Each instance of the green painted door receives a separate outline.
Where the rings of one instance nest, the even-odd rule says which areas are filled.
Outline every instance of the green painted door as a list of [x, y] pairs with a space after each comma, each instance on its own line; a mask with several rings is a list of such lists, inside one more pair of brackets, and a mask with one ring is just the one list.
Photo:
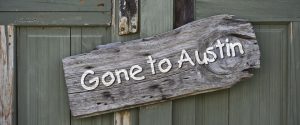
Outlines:
[[[61, 58], [68, 56], [91, 51], [97, 44], [105, 44], [111, 42], [125, 41], [153, 35], [171, 30], [173, 26], [173, 0], [140, 0], [141, 9], [140, 10], [140, 26], [139, 33], [122, 36], [118, 36], [118, 13], [114, 13], [114, 17], [110, 26], [105, 25], [95, 26], [78, 26], [74, 27], [66, 26], [23, 26], [17, 27], [17, 101], [17, 119], [18, 125], [114, 125], [114, 113], [107, 114], [88, 118], [78, 119], [72, 117], [69, 110], [63, 73], [61, 62]], [[130, 109], [131, 123], [135, 125], [139, 124], [144, 125], [160, 124], [165, 125], [171, 125], [172, 121], [172, 101], [155, 105], [145, 106], [138, 108]], [[89, 16], [88, 21], [93, 22], [102, 21], [108, 18], [100, 13], [99, 17]], [[60, 21], [56, 21], [56, 25], [66, 25]], [[118, 1], [115, 6], [115, 11], [118, 12]], [[153, 6], [157, 6], [155, 10], [149, 11]], [[70, 24], [77, 23], [70, 21]], [[91, 13], [89, 12], [81, 12], [84, 13]]]
[[[71, 123], [74, 125], [85, 121], [73, 120], [71, 117], [68, 104], [66, 90], [61, 62], [62, 58], [71, 55], [91, 51], [97, 44], [103, 44], [108, 41], [110, 41], [110, 30], [104, 27], [84, 27], [80, 28], [74, 27], [18, 27], [17, 39], [18, 37], [17, 46], [17, 65], [18, 69], [17, 78], [17, 84], [18, 90], [17, 94], [18, 110], [18, 125], [70, 125]], [[97, 120], [84, 120], [88, 122], [85, 125], [90, 122], [101, 123], [108, 125], [113, 124], [111, 114], [92, 118]]]
[[300, 68], [300, 55], [299, 51], [300, 47], [299, 35], [300, 7], [299, 9], [300, 1], [292, 0], [253, 0], [249, 1], [243, 0], [196, 0], [195, 10], [196, 14], [196, 19], [200, 19], [206, 17], [218, 14], [231, 14], [248, 19], [253, 23], [257, 37], [261, 52], [261, 69], [253, 71], [254, 77], [238, 84], [227, 90], [209, 93], [188, 98], [173, 101], [173, 117], [172, 121], [174, 125], [300, 125], [300, 96], [299, 98], [300, 82], [299, 76]]
[[[253, 22], [260, 47], [261, 53], [261, 69], [253, 71], [254, 77], [238, 84], [227, 90], [198, 95], [176, 100], [153, 105], [139, 107], [129, 110], [131, 114], [131, 125], [250, 125], [300, 125], [300, 55], [300, 7], [299, 9], [300, 1], [294, 0], [266, 0], [262, 1], [256, 0], [247, 1], [243, 0], [195, 0], [195, 19], [200, 19], [208, 16], [225, 13], [232, 14], [249, 19]], [[122, 36], [118, 36], [118, 13], [114, 13], [111, 26], [93, 26], [85, 27], [81, 26], [73, 27], [68, 26], [50, 27], [41, 26], [35, 27], [17, 27], [17, 112], [19, 125], [114, 125], [114, 113], [107, 114], [88, 118], [78, 119], [73, 118], [70, 114], [64, 82], [61, 63], [63, 57], [90, 51], [97, 45], [111, 42], [124, 41], [148, 36], [167, 31], [173, 29], [173, 0], [140, 0], [140, 26], [139, 33], [130, 35]], [[118, 3], [116, 1], [114, 11], [118, 12]], [[97, 22], [98, 18], [89, 18], [89, 21]]]

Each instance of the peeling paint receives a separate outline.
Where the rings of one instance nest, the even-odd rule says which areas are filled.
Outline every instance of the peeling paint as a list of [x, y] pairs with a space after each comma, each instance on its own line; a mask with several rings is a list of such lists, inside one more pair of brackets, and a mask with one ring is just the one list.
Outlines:
[[131, 125], [130, 112], [127, 110], [123, 111], [117, 112], [115, 114], [115, 125]]
[[135, 33], [138, 31], [138, 0], [120, 0], [120, 4], [119, 9], [120, 7], [119, 16], [119, 35], [124, 35], [128, 34]]

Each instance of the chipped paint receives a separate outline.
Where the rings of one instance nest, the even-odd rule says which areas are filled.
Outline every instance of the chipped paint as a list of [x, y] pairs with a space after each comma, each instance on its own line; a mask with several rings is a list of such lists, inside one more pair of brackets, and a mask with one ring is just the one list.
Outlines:
[[119, 35], [123, 35], [135, 33], [138, 31], [138, 0], [120, 0], [119, 7], [120, 8], [119, 15]]
[[127, 17], [122, 17], [120, 18], [119, 27], [119, 34], [121, 35], [128, 34], [128, 21]]
[[123, 111], [117, 112], [115, 114], [114, 120], [115, 118], [115, 125], [130, 125], [131, 122], [130, 117], [130, 112], [127, 110]]

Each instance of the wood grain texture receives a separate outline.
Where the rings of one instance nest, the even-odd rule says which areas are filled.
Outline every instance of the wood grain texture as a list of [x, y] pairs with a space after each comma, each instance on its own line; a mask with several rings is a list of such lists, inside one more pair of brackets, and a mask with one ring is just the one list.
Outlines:
[[[93, 115], [141, 105], [163, 101], [170, 99], [228, 88], [243, 78], [251, 77], [252, 75], [246, 70], [259, 67], [259, 50], [251, 24], [246, 21], [240, 19], [236, 19], [228, 15], [219, 15], [196, 21], [169, 32], [151, 37], [132, 41], [124, 43], [116, 43], [105, 45], [97, 46], [97, 50], [92, 51], [92, 52], [70, 57], [63, 59], [64, 68], [66, 83], [68, 91], [70, 106], [73, 116], [82, 116]], [[151, 69], [144, 64], [145, 58], [150, 55], [157, 59], [161, 59], [167, 57], [173, 62], [178, 62], [176, 57], [180, 57], [181, 50], [185, 49], [189, 52], [193, 50], [199, 50], [200, 52], [204, 49], [215, 44], [216, 43], [212, 42], [226, 37], [244, 45], [245, 56], [238, 55], [236, 58], [225, 58], [222, 60], [218, 60], [214, 63], [206, 65], [201, 65], [194, 67], [185, 64], [180, 70], [172, 70], [165, 74], [158, 73], [155, 75], [151, 75]], [[95, 76], [101, 76], [104, 72], [117, 69], [129, 69], [134, 63], [144, 67], [143, 72], [139, 75], [147, 77], [145, 80], [137, 81], [125, 81], [121, 84], [115, 84], [110, 87], [106, 87], [101, 85], [93, 91], [87, 91], [81, 87], [80, 82], [81, 75], [88, 67], [96, 72]], [[226, 66], [229, 60], [232, 63], [230, 67]]]
[[[210, 93], [206, 93], [202, 95], [198, 95], [196, 98], [196, 105], [197, 103], [196, 110], [196, 125], [229, 125], [228, 122], [229, 122], [228, 117], [228, 110], [229, 105], [228, 100], [228, 90], [221, 90], [223, 91], [219, 91]], [[202, 119], [203, 120], [198, 120], [198, 119]]]
[[[174, 21], [173, 22], [174, 16], [174, 5], [173, 0], [140, 0], [140, 8], [141, 12], [140, 17], [140, 25], [141, 23], [140, 32], [140, 37], [142, 38], [149, 37], [153, 35], [161, 33], [172, 30]], [[172, 101], [167, 101], [165, 102], [153, 105], [148, 105], [139, 107], [139, 125], [154, 125], [152, 124], [161, 125], [172, 125]], [[150, 110], [145, 110], [147, 109], [152, 109]]]
[[57, 0], [45, 1], [25, 0], [16, 0], [10, 1], [4, 0], [0, 0], [0, 11], [8, 11], [12, 12], [13, 11], [17, 12], [26, 11], [39, 11], [39, 12], [43, 11], [54, 12], [71, 11], [75, 12], [82, 11], [82, 12], [95, 11], [99, 12], [100, 11], [110, 11], [111, 9], [111, 1], [109, 0], [82, 0], [78, 0], [74, 1], [70, 0], [65, 1]]
[[[172, 101], [172, 125], [194, 125], [196, 124], [196, 97], [194, 96], [193, 96], [185, 98]], [[195, 11], [195, 0], [174, 0], [174, 28], [177, 28], [181, 26], [190, 22], [194, 21]], [[198, 121], [200, 119], [198, 118], [197, 118]]]
[[288, 25], [284, 23], [282, 24], [255, 24], [254, 27], [259, 44], [261, 52], [261, 68], [253, 72], [257, 75], [252, 78], [246, 81], [244, 81], [234, 87], [230, 89], [229, 102], [229, 125], [251, 125], [255, 124], [272, 125], [279, 125], [286, 124], [286, 119], [287, 91], [287, 55], [288, 33]]
[[17, 65], [18, 69], [17, 78], [17, 84], [18, 88], [17, 92], [18, 100], [18, 125], [70, 125], [70, 111], [68, 105], [66, 89], [64, 82], [61, 59], [67, 56], [70, 56], [70, 28], [64, 27], [20, 27], [19, 30], [17, 46]]
[[6, 12], [0, 12], [0, 16], [6, 18], [1, 18], [0, 20], [0, 24], [7, 25], [12, 25], [37, 26], [43, 26], [47, 25], [51, 26], [56, 25], [66, 25], [71, 26], [69, 25], [86, 26], [96, 26], [94, 25], [100, 26], [98, 25], [105, 26], [110, 26], [111, 22], [111, 12], [8, 12], [4, 11]]
[[[74, 55], [91, 51], [91, 50], [95, 49], [95, 46], [101, 44], [105, 44], [110, 41], [111, 41], [110, 37], [110, 28], [102, 27], [71, 27], [71, 55]], [[71, 125], [100, 125], [98, 124], [105, 125], [112, 125], [114, 124], [113, 119], [113, 113], [108, 113], [110, 114], [106, 114], [87, 118], [81, 119], [75, 119], [77, 118], [71, 116]]]
[[198, 125], [200, 124], [195, 124], [196, 120], [196, 101], [195, 97], [197, 96], [192, 96], [190, 97], [183, 98], [181, 99], [173, 100], [172, 103], [173, 103], [172, 108], [172, 125]]
[[290, 31], [289, 33], [291, 38], [289, 40], [289, 54], [288, 59], [289, 57], [288, 68], [289, 72], [288, 73], [288, 97], [288, 101], [287, 120], [287, 124], [292, 125], [296, 125], [300, 124], [300, 95], [300, 76], [299, 78], [300, 70], [300, 55], [299, 57], [300, 51], [300, 35], [299, 37], [300, 31], [300, 22], [291, 22], [289, 26]]
[[[112, 11], [112, 17], [111, 34], [111, 41], [109, 42], [122, 42], [131, 40], [140, 38], [139, 33], [129, 34], [123, 35], [119, 35], [119, 25], [118, 25], [120, 20], [119, 15], [120, 8], [120, 4], [119, 0], [113, 0], [113, 7], [114, 9]], [[135, 109], [129, 109], [128, 111], [130, 114], [130, 119], [131, 125], [138, 125], [139, 119], [138, 115], [139, 115], [138, 111], [139, 112], [138, 108], [133, 108]], [[114, 116], [116, 116], [117, 113], [120, 113], [116, 111]], [[123, 112], [122, 110], [121, 112]], [[113, 118], [115, 119], [117, 118]]]
[[183, 25], [188, 23], [192, 21], [194, 21], [194, 17], [195, 13], [194, 14], [195, 8], [194, 9], [195, 5], [195, 0], [174, 0], [175, 8], [174, 7], [175, 13], [174, 12], [175, 17], [175, 21], [174, 26], [176, 28]]
[[141, 6], [140, 10], [141, 8], [140, 21], [141, 19], [140, 26], [141, 24], [140, 31], [140, 36], [144, 38], [144, 37], [148, 37], [153, 35], [158, 34], [169, 31], [173, 29], [174, 16], [173, 11], [174, 11], [173, 6], [173, 0], [163, 0], [165, 1], [159, 0], [140, 0]]
[[172, 103], [171, 101], [167, 101], [162, 103], [145, 106], [140, 107], [139, 124], [140, 125], [172, 125], [172, 114], [171, 116], [172, 110]]
[[227, 1], [221, 0], [196, 0], [196, 15], [197, 19], [219, 14], [225, 13], [237, 15], [241, 18], [246, 18], [252, 21], [274, 22], [279, 21], [291, 21], [295, 20], [299, 21], [300, 10], [299, 5], [299, 1], [297, 0], [288, 0], [284, 1], [280, 0], [263, 0], [265, 1], [255, 0], [248, 1], [242, 0], [225, 0]]
[[14, 30], [14, 26], [8, 26], [0, 25], [0, 124], [3, 125], [13, 125], [14, 122], [15, 124], [14, 117], [15, 108], [14, 105], [15, 93], [14, 89], [15, 83], [14, 85], [15, 79], [15, 43], [14, 39], [15, 35]]

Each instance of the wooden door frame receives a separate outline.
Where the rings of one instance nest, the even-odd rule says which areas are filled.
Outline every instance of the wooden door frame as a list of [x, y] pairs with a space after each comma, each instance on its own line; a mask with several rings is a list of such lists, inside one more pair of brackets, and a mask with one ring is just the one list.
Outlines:
[[16, 95], [15, 97], [16, 89], [16, 81], [16, 51], [15, 26], [13, 25], [0, 25], [0, 88], [1, 92], [0, 97], [0, 124], [5, 125], [12, 125], [16, 124], [15, 115], [16, 117]]

